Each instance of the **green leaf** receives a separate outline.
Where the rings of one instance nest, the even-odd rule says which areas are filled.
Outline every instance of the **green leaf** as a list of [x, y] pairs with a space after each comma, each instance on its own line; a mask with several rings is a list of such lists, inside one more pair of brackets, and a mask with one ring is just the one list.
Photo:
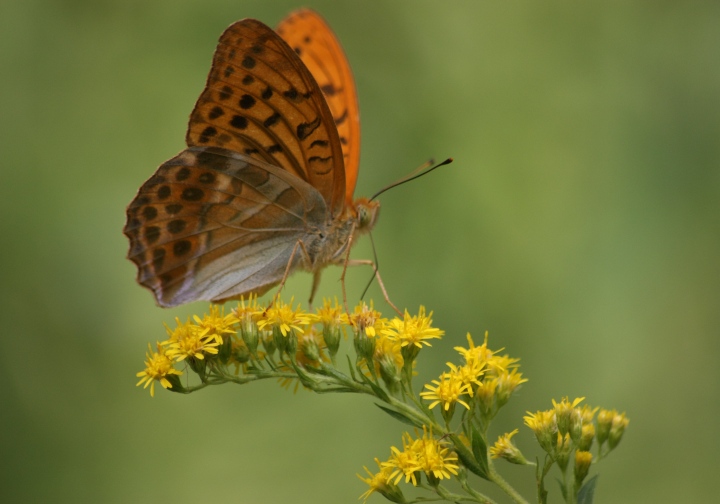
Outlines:
[[567, 496], [567, 490], [562, 481], [558, 478], [556, 478], [556, 480], [560, 488], [561, 493], [562, 493], [563, 499], [566, 503], [568, 501]]
[[351, 378], [355, 381], [357, 381], [354, 368], [351, 360], [349, 356], [346, 356], [348, 363], [349, 370]]
[[418, 426], [408, 417], [402, 413], [388, 407], [375, 403], [376, 406], [400, 422], [408, 424], [414, 427]]
[[181, 393], [186, 393], [186, 389], [183, 386], [179, 376], [174, 374], [172, 374], [165, 376], [171, 384], [171, 388], [165, 389], [172, 392]]
[[577, 504], [592, 504], [594, 497], [594, 493], [597, 481], [599, 475], [596, 475], [591, 478], [583, 485], [578, 493]]
[[473, 424], [471, 427], [471, 435], [472, 433], [471, 443], [473, 454], [478, 463], [482, 466], [486, 474], [489, 472], [488, 455], [488, 451], [486, 442], [484, 438]]
[[473, 473], [485, 479], [489, 480], [487, 466], [483, 467], [475, 458], [470, 450], [465, 446], [457, 435], [453, 434], [449, 436], [453, 443], [455, 451], [459, 459], [466, 468]]
[[389, 397], [387, 393], [379, 386], [369, 378], [363, 374], [360, 374], [361, 380], [372, 389], [373, 393], [380, 399], [385, 402], [389, 402]]

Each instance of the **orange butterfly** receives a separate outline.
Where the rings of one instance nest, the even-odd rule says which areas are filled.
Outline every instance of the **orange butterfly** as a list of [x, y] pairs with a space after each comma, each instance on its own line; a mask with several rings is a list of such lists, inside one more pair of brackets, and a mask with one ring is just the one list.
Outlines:
[[137, 282], [151, 290], [160, 306], [168, 307], [199, 300], [219, 302], [251, 293], [261, 294], [281, 282], [296, 268], [314, 273], [311, 302], [324, 266], [343, 263], [358, 234], [369, 231], [376, 221], [380, 203], [363, 198], [352, 200], [359, 164], [359, 116], [356, 92], [350, 68], [337, 39], [322, 18], [311, 10], [298, 10], [282, 20], [276, 32], [256, 19], [245, 19], [232, 24], [220, 37], [206, 85], [191, 115], [186, 137], [187, 149], [161, 165], [153, 176], [144, 183], [128, 208], [124, 232], [131, 242], [128, 257], [138, 268]]

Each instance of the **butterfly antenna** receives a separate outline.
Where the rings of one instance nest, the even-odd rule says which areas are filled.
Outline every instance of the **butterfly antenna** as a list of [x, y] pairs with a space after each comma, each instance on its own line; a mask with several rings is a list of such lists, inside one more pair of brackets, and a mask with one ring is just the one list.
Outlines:
[[444, 161], [428, 168], [435, 161], [431, 160], [425, 163], [406, 176], [382, 189], [370, 198], [370, 201], [374, 200], [380, 195], [390, 189], [411, 181], [428, 174], [438, 168], [453, 162], [453, 158], [449, 158]]
[[371, 277], [362, 293], [360, 299], [363, 300], [368, 290], [372, 283], [376, 279], [378, 268], [379, 270], [378, 258], [371, 232], [368, 233], [370, 239], [373, 252], [373, 257], [374, 265], [373, 276]]

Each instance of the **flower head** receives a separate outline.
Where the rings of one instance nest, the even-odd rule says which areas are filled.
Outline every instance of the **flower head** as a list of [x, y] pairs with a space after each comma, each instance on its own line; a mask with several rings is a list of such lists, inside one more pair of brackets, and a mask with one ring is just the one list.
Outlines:
[[315, 319], [323, 325], [323, 338], [331, 355], [334, 356], [337, 352], [339, 348], [340, 339], [343, 334], [344, 327], [349, 325], [349, 319], [347, 314], [339, 304], [336, 298], [333, 306], [328, 299], [324, 299], [322, 307], [316, 310]]
[[511, 440], [512, 437], [520, 431], [516, 429], [511, 432], [501, 435], [493, 446], [489, 450], [491, 457], [495, 459], [502, 458], [512, 463], [525, 465], [523, 464], [529, 464], [518, 448]]
[[423, 437], [417, 441], [414, 445], [415, 450], [419, 453], [419, 460], [421, 465], [421, 469], [429, 476], [439, 479], [449, 479], [452, 475], [457, 475], [459, 467], [458, 463], [458, 457], [455, 452], [451, 451], [447, 444], [438, 440], [433, 436], [432, 431], [423, 426]]
[[394, 446], [391, 447], [392, 454], [389, 460], [380, 465], [389, 472], [388, 480], [389, 482], [394, 479], [393, 483], [396, 484], [405, 476], [406, 483], [411, 481], [413, 485], [417, 486], [418, 482], [415, 473], [416, 471], [420, 470], [421, 466], [418, 460], [418, 455], [413, 448], [412, 440], [407, 432], [403, 439], [403, 451]]
[[372, 301], [369, 306], [364, 302], [360, 302], [354, 309], [353, 313], [349, 317], [349, 322], [355, 329], [356, 333], [364, 333], [364, 335], [370, 338], [374, 338], [377, 334], [385, 325], [387, 321], [381, 317], [381, 313], [375, 310]]
[[379, 373], [389, 390], [394, 390], [401, 379], [401, 374], [404, 364], [400, 344], [384, 335], [379, 334], [375, 339], [374, 353], [372, 359], [374, 363], [376, 372]]
[[428, 384], [424, 385], [427, 391], [420, 392], [420, 396], [427, 400], [433, 401], [429, 406], [430, 410], [442, 402], [444, 411], [447, 411], [456, 403], [462, 404], [465, 408], [470, 409], [470, 407], [465, 401], [460, 398], [464, 395], [470, 395], [472, 392], [470, 384], [464, 382], [462, 375], [457, 372], [457, 368], [449, 362], [448, 364], [451, 368], [451, 372], [446, 372], [441, 375], [439, 380], [433, 380], [432, 382], [435, 386]]
[[402, 348], [403, 356], [407, 365], [412, 363], [423, 346], [431, 346], [427, 340], [437, 338], [441, 338], [445, 332], [432, 326], [432, 312], [426, 316], [425, 312], [425, 308], [421, 306], [417, 316], [411, 316], [406, 310], [402, 320], [396, 317], [388, 323], [387, 327], [382, 331], [385, 335], [398, 341]]
[[407, 432], [403, 435], [403, 451], [395, 447], [391, 447], [392, 455], [388, 461], [381, 464], [384, 469], [390, 470], [388, 481], [395, 479], [394, 483], [397, 484], [404, 475], [406, 482], [412, 482], [416, 487], [418, 484], [416, 471], [424, 471], [428, 478], [443, 479], [449, 479], [451, 474], [458, 475], [458, 458], [454, 451], [445, 443], [436, 439], [430, 429], [423, 425], [423, 434], [415, 439]]
[[235, 326], [239, 320], [234, 313], [225, 315], [224, 308], [217, 305], [211, 305], [209, 314], [204, 314], [202, 319], [194, 314], [194, 319], [199, 329], [199, 336], [214, 338], [220, 344], [222, 344], [224, 336], [236, 334]]
[[384, 468], [379, 459], [375, 458], [376, 463], [380, 469], [377, 473], [372, 473], [365, 465], [363, 468], [367, 473], [369, 477], [364, 477], [359, 474], [357, 476], [370, 487], [370, 488], [359, 497], [366, 501], [372, 493], [376, 492], [380, 493], [393, 502], [402, 502], [402, 493], [396, 485], [390, 481], [390, 475], [393, 471], [393, 467], [387, 466]]
[[525, 424], [534, 431], [536, 438], [543, 449], [550, 454], [554, 453], [556, 440], [558, 434], [558, 430], [556, 414], [554, 410], [539, 411], [534, 414], [529, 412], [524, 418]]
[[172, 384], [168, 379], [169, 376], [176, 375], [182, 375], [181, 371], [174, 369], [172, 359], [167, 355], [164, 347], [159, 342], [157, 345], [157, 352], [152, 351], [152, 346], [148, 345], [148, 351], [146, 355], [145, 370], [137, 373], [136, 376], [141, 378], [136, 386], [143, 384], [145, 389], [150, 385], [150, 393], [154, 398], [154, 387], [155, 381], [159, 381], [165, 389], [172, 388]]
[[271, 329], [278, 329], [285, 338], [291, 331], [295, 331], [300, 334], [304, 332], [306, 327], [311, 323], [312, 319], [311, 315], [301, 310], [300, 305], [294, 310], [292, 308], [293, 298], [288, 305], [279, 299], [276, 299], [272, 305], [266, 309], [256, 312], [258, 319], [257, 323], [260, 330]]
[[166, 330], [169, 335], [169, 339], [162, 343], [167, 349], [167, 355], [179, 362], [187, 358], [191, 357], [196, 359], [203, 360], [206, 354], [216, 355], [218, 352], [218, 346], [222, 343], [222, 339], [218, 339], [215, 334], [205, 331], [199, 326], [189, 321], [182, 323], [176, 318], [177, 327], [171, 330], [166, 324]]

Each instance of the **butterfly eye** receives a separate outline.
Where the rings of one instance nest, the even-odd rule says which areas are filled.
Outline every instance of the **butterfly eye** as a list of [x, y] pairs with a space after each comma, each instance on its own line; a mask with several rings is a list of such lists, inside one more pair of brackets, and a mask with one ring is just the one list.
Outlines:
[[[367, 229], [371, 228], [374, 224], [377, 217], [377, 212], [379, 207], [380, 206], [366, 203], [364, 204], [358, 204], [356, 208], [357, 210], [357, 223], [359, 229]], [[374, 203], [373, 201], [368, 203]]]

